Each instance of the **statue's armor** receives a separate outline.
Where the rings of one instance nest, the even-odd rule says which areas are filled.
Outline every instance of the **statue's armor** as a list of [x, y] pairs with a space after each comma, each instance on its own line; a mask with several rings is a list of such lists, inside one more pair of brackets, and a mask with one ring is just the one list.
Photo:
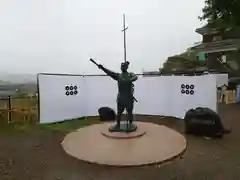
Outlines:
[[134, 105], [130, 105], [134, 102], [133, 89], [133, 83], [130, 81], [125, 81], [123, 80], [131, 79], [133, 75], [132, 73], [124, 72], [120, 74], [119, 73], [118, 82], [118, 94], [117, 101], [121, 104], [127, 108], [129, 107], [127, 106], [132, 106]]

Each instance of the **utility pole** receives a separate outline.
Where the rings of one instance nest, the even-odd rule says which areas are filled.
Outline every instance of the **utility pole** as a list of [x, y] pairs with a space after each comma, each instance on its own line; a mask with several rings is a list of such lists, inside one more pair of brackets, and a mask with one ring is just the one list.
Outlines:
[[124, 33], [124, 62], [128, 61], [127, 60], [126, 53], [126, 31], [128, 28], [127, 26], [126, 28], [125, 19], [125, 14], [123, 14], [123, 28], [122, 32]]

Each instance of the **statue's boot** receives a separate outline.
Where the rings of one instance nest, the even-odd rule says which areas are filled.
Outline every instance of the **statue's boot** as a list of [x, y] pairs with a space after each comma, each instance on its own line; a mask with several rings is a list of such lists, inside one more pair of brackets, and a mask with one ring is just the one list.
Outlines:
[[117, 118], [116, 128], [120, 128], [121, 117], [121, 113], [118, 113]]
[[120, 120], [122, 119], [119, 118], [119, 114], [117, 117], [117, 123], [108, 130], [111, 132], [116, 132], [120, 130]]

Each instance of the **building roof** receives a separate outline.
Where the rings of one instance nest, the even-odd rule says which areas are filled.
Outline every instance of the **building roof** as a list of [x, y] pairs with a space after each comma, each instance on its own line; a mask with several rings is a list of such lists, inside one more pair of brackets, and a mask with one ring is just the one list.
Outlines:
[[221, 21], [220, 19], [220, 21], [209, 23], [202, 27], [196, 29], [195, 32], [196, 32], [202, 35], [207, 35], [216, 34], [216, 33], [229, 31], [237, 28], [239, 29], [240, 27], [238, 26], [226, 25], [226, 23]]
[[191, 50], [194, 50], [200, 53], [209, 53], [216, 52], [227, 51], [236, 50], [240, 48], [240, 39], [227, 39], [229, 40], [213, 41], [215, 42], [204, 43], [192, 47]]
[[198, 28], [194, 31], [202, 35], [214, 34], [220, 32], [219, 29], [215, 28], [212, 28], [205, 26], [204, 27]]

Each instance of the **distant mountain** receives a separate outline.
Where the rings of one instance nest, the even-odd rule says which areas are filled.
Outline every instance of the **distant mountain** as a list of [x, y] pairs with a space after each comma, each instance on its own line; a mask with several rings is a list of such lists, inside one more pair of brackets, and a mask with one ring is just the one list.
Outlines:
[[5, 83], [12, 84], [21, 84], [36, 83], [37, 81], [37, 75], [35, 74], [14, 74], [0, 73], [0, 86], [2, 81], [2, 83], [3, 83], [7, 82]]
[[0, 80], [0, 86], [3, 85], [11, 85], [11, 83], [6, 81]]

